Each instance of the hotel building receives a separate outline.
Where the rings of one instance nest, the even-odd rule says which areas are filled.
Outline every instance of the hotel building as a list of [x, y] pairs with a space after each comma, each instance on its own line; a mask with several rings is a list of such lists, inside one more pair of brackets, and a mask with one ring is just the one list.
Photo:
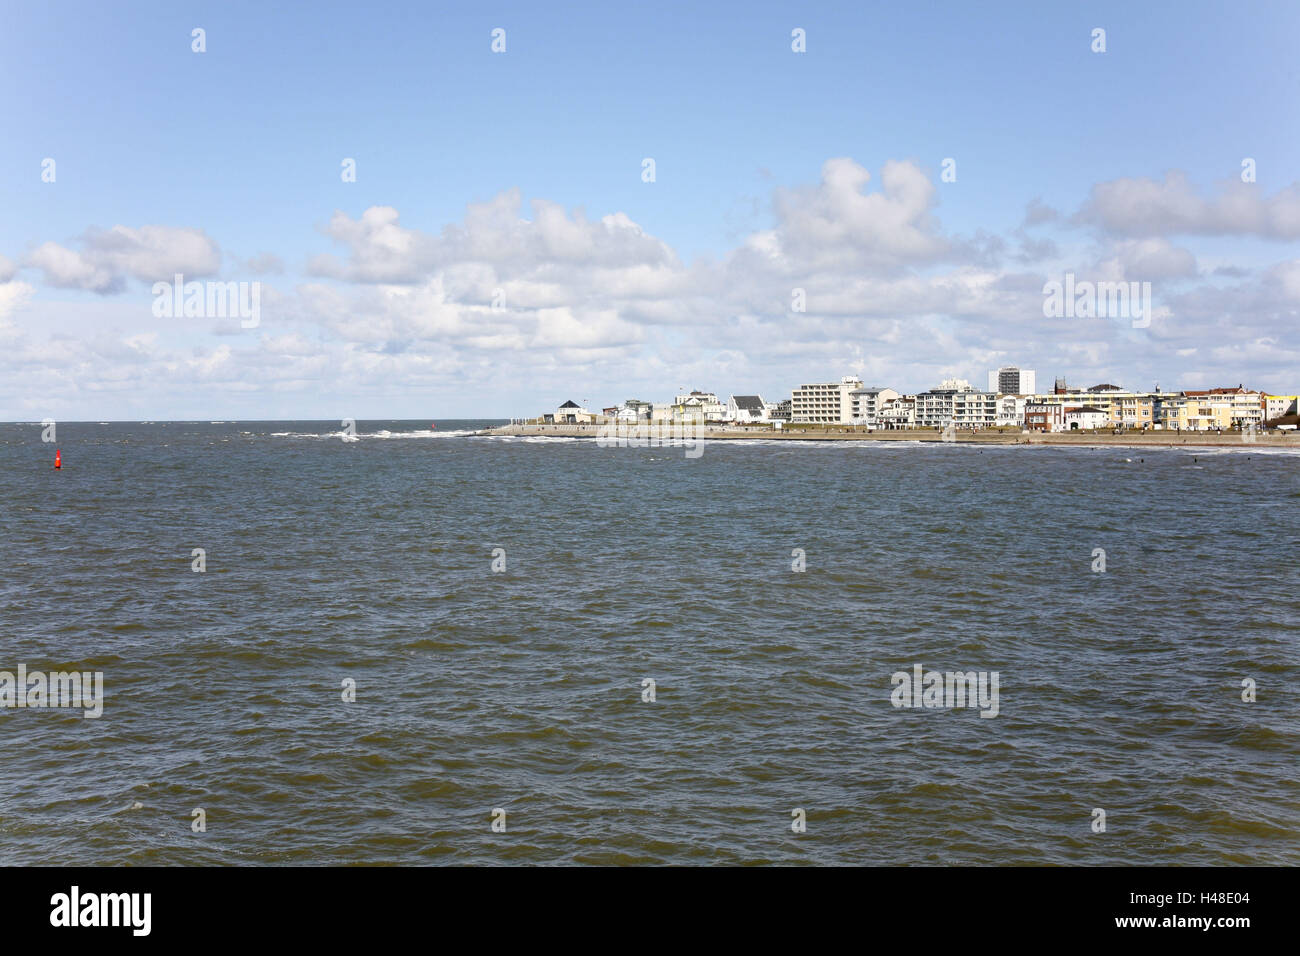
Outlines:
[[862, 381], [856, 377], [846, 376], [837, 383], [802, 384], [792, 392], [791, 423], [828, 424], [852, 425], [853, 415], [852, 393], [863, 387]]

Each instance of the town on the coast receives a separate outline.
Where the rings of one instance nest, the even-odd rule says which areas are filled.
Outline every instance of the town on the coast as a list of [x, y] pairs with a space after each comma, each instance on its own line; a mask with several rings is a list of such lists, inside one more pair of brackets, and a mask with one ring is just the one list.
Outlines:
[[798, 385], [787, 398], [772, 402], [759, 395], [731, 395], [725, 400], [713, 392], [694, 390], [676, 395], [670, 403], [628, 399], [617, 405], [594, 410], [568, 400], [552, 411], [511, 423], [518, 426], [696, 425], [727, 430], [895, 432], [904, 431], [978, 432], [994, 430], [1039, 433], [1164, 432], [1214, 434], [1294, 431], [1300, 419], [1297, 394], [1273, 394], [1241, 385], [1182, 391], [1134, 390], [1107, 383], [1075, 388], [1059, 377], [1050, 391], [1038, 391], [1034, 370], [1006, 366], [989, 372], [985, 390], [962, 379], [948, 379], [928, 391], [908, 395], [889, 387], [869, 386], [853, 375], [836, 381]]

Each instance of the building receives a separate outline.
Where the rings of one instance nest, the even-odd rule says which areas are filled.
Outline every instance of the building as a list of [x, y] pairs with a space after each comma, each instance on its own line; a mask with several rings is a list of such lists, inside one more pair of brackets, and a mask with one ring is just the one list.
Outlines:
[[544, 420], [548, 419], [557, 424], [578, 424], [595, 423], [597, 416], [570, 400], [561, 405], [551, 416], [544, 416]]
[[1057, 402], [1051, 402], [1034, 400], [1026, 403], [1025, 410], [1025, 427], [1031, 431], [1058, 432], [1064, 430], [1064, 405]]
[[1108, 421], [1108, 413], [1103, 409], [1093, 406], [1082, 406], [1078, 407], [1065, 407], [1064, 414], [1064, 420], [1065, 430], [1077, 430], [1081, 431], [1106, 428]]
[[727, 412], [727, 405], [720, 401], [715, 393], [694, 390], [689, 393], [676, 395], [674, 401], [673, 421], [699, 421], [720, 422], [726, 420]]
[[878, 428], [880, 411], [883, 403], [899, 397], [899, 392], [890, 388], [872, 387], [855, 389], [850, 394], [850, 416], [852, 424]]
[[988, 391], [998, 394], [1028, 395], [1036, 393], [1036, 375], [1034, 370], [1020, 369], [1014, 366], [1006, 366], [988, 373]]
[[1164, 397], [1158, 392], [1136, 392], [1124, 390], [1118, 386], [1107, 384], [1096, 385], [1087, 389], [1071, 389], [1058, 379], [1053, 394], [1033, 396], [1040, 402], [1053, 403], [1076, 407], [1090, 406], [1100, 410], [1106, 414], [1106, 427], [1119, 427], [1143, 430], [1153, 427], [1159, 420], [1159, 400]]
[[938, 388], [914, 395], [915, 405], [915, 426], [922, 428], [943, 427], [952, 422], [954, 415], [954, 403], [955, 389]]
[[995, 426], [1008, 426], [1023, 427], [1025, 422], [1025, 406], [1030, 397], [1020, 394], [1000, 394], [996, 398]]
[[1261, 395], [1264, 405], [1264, 421], [1268, 422], [1286, 416], [1300, 414], [1300, 396], [1294, 395], [1275, 395], [1264, 393]]
[[887, 430], [901, 430], [915, 428], [916, 418], [915, 413], [916, 401], [914, 397], [899, 396], [895, 398], [889, 399], [882, 403], [878, 415], [878, 419], [881, 427]]
[[732, 422], [748, 423], [768, 421], [768, 407], [759, 395], [738, 396], [733, 394], [729, 399], [727, 405], [726, 420]]
[[976, 391], [965, 380], [951, 379], [943, 382], [939, 388], [916, 394], [915, 399], [915, 425], [921, 428], [944, 427], [950, 424], [962, 428], [983, 428], [995, 425], [997, 414], [997, 397], [994, 393]]
[[1155, 396], [1150, 394], [1122, 393], [1108, 396], [1109, 400], [1103, 403], [1096, 402], [1092, 403], [1107, 410], [1107, 425], [1115, 427], [1146, 429], [1153, 427], [1155, 420]]
[[1262, 425], [1265, 408], [1265, 403], [1260, 393], [1239, 387], [1184, 391], [1177, 397], [1165, 397], [1163, 403], [1164, 427], [1180, 430], [1201, 431], [1231, 429]]
[[773, 421], [790, 422], [792, 417], [792, 399], [786, 399], [777, 403], [771, 404], [769, 408], [769, 418]]
[[953, 394], [953, 423], [956, 428], [975, 430], [992, 427], [997, 423], [997, 395], [992, 392], [968, 391], [958, 391]]
[[791, 401], [792, 423], [825, 424], [838, 424], [847, 425], [852, 423], [852, 392], [863, 387], [862, 381], [856, 377], [846, 376], [837, 383], [802, 384], [793, 391]]
[[653, 404], [635, 399], [628, 399], [616, 410], [615, 417], [618, 422], [629, 423], [649, 422], [653, 416]]

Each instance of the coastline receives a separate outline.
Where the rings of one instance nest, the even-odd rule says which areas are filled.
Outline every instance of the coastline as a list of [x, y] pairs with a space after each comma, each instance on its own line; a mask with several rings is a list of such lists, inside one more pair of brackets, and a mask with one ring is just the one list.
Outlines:
[[[1013, 446], [1179, 448], [1183, 447], [1284, 448], [1300, 449], [1300, 433], [1278, 434], [1257, 434], [1252, 442], [1245, 441], [1241, 433], [1205, 434], [1169, 433], [1065, 433], [976, 431], [957, 433], [947, 444]], [[840, 426], [827, 429], [800, 427], [780, 430], [749, 428], [704, 427], [698, 434], [692, 434], [690, 439], [717, 440], [883, 442], [893, 441], [945, 443], [939, 431], [933, 429], [889, 431]], [[536, 437], [597, 439], [605, 425], [512, 424], [480, 430], [475, 435], [487, 437]]]

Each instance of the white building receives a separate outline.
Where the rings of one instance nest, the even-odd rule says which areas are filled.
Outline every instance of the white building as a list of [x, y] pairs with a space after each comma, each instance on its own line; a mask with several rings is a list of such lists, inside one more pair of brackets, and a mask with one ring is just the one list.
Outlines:
[[910, 429], [915, 427], [916, 418], [915, 413], [916, 401], [914, 397], [899, 396], [882, 402], [877, 416], [881, 427], [888, 430]]
[[1083, 406], [1081, 407], [1066, 407], [1064, 414], [1064, 424], [1065, 430], [1088, 430], [1106, 428], [1109, 418], [1108, 413], [1103, 409], [1092, 406]]
[[995, 424], [999, 426], [1024, 426], [1025, 407], [1029, 399], [1025, 394], [1002, 394], [997, 396], [997, 408], [995, 420]]
[[996, 417], [996, 397], [990, 393], [975, 392], [969, 382], [959, 379], [949, 379], [941, 383], [940, 388], [916, 394], [915, 417], [916, 426], [921, 428], [944, 427], [951, 424], [967, 427], [984, 427], [994, 424]]
[[654, 404], [634, 399], [629, 399], [622, 403], [615, 412], [615, 420], [621, 423], [632, 423], [648, 421], [652, 418]]
[[764, 422], [769, 421], [769, 406], [757, 395], [733, 395], [728, 399], [726, 421], [743, 423]]
[[1294, 395], [1276, 395], [1264, 393], [1262, 397], [1264, 405], [1264, 421], [1268, 421], [1288, 415], [1294, 415], [1298, 413], [1298, 397]]
[[550, 417], [555, 424], [582, 424], [595, 422], [596, 415], [571, 400], [569, 400], [559, 407]]
[[953, 415], [952, 419], [954, 426], [960, 429], [980, 429], [992, 427], [997, 423], [997, 396], [994, 392], [958, 391], [953, 394]]
[[855, 389], [850, 394], [850, 416], [852, 424], [878, 428], [881, 408], [884, 402], [900, 397], [898, 392], [890, 388], [873, 387]]
[[863, 382], [858, 378], [846, 375], [839, 383], [811, 384], [801, 385], [792, 392], [792, 423], [833, 424], [852, 424], [852, 392], [863, 387]]
[[1034, 370], [1023, 369], [1013, 366], [1006, 366], [988, 372], [988, 391], [1000, 394], [1029, 395], [1036, 393], [1036, 375]]
[[726, 420], [727, 412], [727, 405], [721, 401], [715, 393], [694, 390], [689, 393], [676, 395], [674, 401], [674, 420], [699, 420], [713, 422], [720, 422]]

